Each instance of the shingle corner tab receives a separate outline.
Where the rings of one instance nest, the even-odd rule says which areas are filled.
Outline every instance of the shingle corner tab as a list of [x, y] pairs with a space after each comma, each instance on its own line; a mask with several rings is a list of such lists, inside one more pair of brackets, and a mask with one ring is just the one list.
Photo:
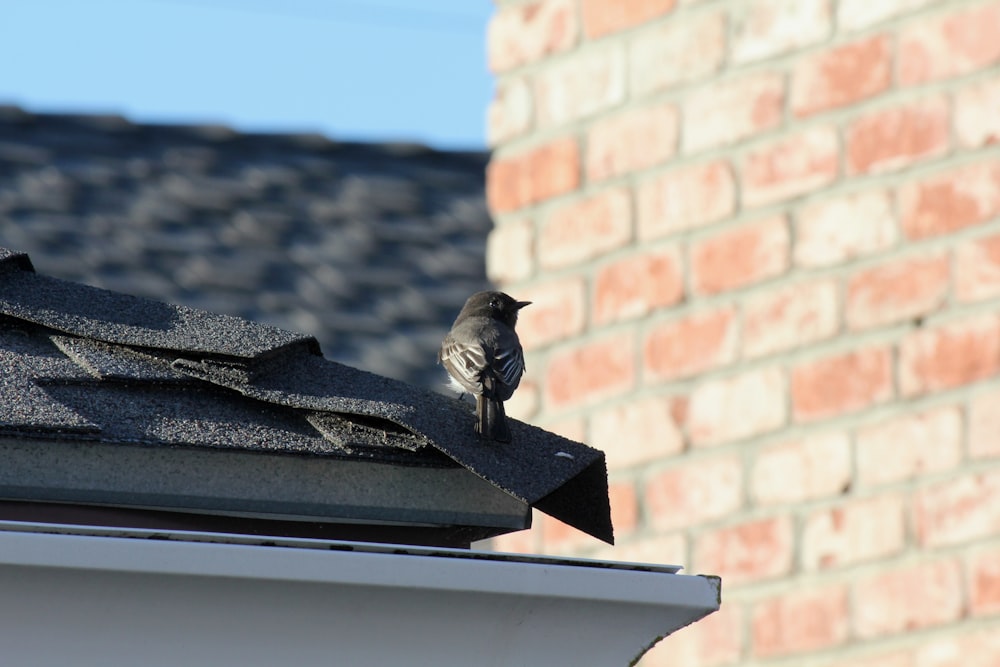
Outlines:
[[610, 502], [608, 491], [607, 470], [605, 458], [602, 452], [581, 472], [543, 498], [533, 504], [537, 509], [609, 544], [614, 545], [614, 533], [611, 519]]
[[483, 440], [474, 434], [472, 411], [460, 401], [318, 357], [298, 354], [285, 356], [281, 365], [252, 378], [214, 371], [209, 364], [175, 363], [177, 369], [259, 400], [300, 409], [372, 418], [392, 422], [421, 438], [452, 460], [506, 493], [608, 543], [613, 543], [605, 457], [603, 452], [524, 423], [510, 419], [513, 436], [512, 443], [499, 443]]
[[169, 361], [126, 347], [109, 344], [89, 339], [67, 336], [53, 335], [49, 337], [53, 344], [69, 359], [94, 378], [101, 379], [131, 380], [152, 382], [179, 381], [192, 382], [191, 378], [171, 368]]
[[465, 414], [464, 425], [461, 420], [437, 426], [432, 439], [443, 452], [468, 469], [503, 490], [556, 519], [610, 544], [614, 543], [605, 455], [599, 450], [509, 418], [513, 436], [511, 443], [497, 443], [483, 440], [473, 433], [470, 416]]
[[27, 254], [2, 247], [0, 247], [0, 274], [7, 272], [20, 271], [34, 273], [35, 270]]

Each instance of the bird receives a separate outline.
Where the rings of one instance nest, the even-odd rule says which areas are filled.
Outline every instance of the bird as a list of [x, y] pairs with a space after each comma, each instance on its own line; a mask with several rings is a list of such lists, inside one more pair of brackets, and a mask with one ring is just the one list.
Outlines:
[[518, 386], [525, 368], [522, 348], [515, 329], [519, 311], [532, 302], [519, 301], [500, 291], [481, 291], [470, 296], [459, 313], [451, 329], [444, 339], [437, 358], [449, 374], [451, 388], [460, 393], [472, 393], [476, 399], [476, 413], [475, 432], [491, 440], [501, 442], [511, 442], [511, 434], [502, 403], [509, 399]]

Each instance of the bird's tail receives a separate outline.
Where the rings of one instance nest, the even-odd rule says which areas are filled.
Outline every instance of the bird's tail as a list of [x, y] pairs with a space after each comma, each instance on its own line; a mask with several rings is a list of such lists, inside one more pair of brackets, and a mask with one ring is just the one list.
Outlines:
[[477, 432], [493, 440], [501, 442], [511, 442], [511, 433], [506, 418], [502, 401], [480, 395], [476, 395], [476, 413], [477, 417], [476, 428]]

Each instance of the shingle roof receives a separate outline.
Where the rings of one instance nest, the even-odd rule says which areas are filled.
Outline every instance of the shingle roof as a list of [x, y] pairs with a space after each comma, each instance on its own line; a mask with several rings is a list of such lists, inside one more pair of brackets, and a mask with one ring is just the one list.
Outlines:
[[[88, 462], [112, 476], [115, 452], [143, 448], [175, 477], [174, 494], [203, 492], [205, 481], [187, 477], [186, 451], [225, 451], [280, 455], [275, 466], [291, 461], [368, 462], [353, 473], [386, 466], [406, 484], [424, 468], [468, 470], [508, 497], [535, 507], [604, 540], [612, 541], [604, 453], [512, 419], [513, 443], [501, 445], [480, 440], [473, 432], [470, 407], [450, 397], [324, 359], [315, 339], [267, 325], [68, 282], [35, 273], [27, 256], [0, 248], [0, 444], [17, 441], [0, 472], [0, 498], [66, 499], [33, 495], [39, 486], [61, 484], [59, 475], [86, 475], [87, 470], [61, 470], [41, 463], [50, 447], [31, 448], [31, 441], [94, 443], [92, 450], [112, 458]], [[130, 489], [90, 489], [84, 501], [131, 504], [121, 498], [140, 492]], [[325, 472], [314, 471], [285, 485], [323, 488]], [[214, 508], [246, 510], [269, 500], [265, 497], [241, 506], [239, 498], [226, 497]], [[36, 479], [28, 496], [13, 495], [24, 476]], [[225, 473], [232, 458], [218, 461], [219, 474]], [[431, 491], [445, 495], [454, 490], [448, 485]], [[396, 511], [407, 506], [407, 498], [401, 498]], [[405, 517], [377, 516], [382, 521]], [[135, 463], [136, 475], [145, 472]]]
[[47, 275], [308, 332], [319, 340], [328, 358], [429, 387], [443, 384], [446, 376], [436, 362], [436, 349], [467, 295], [489, 286], [484, 273], [485, 238], [492, 226], [483, 197], [487, 153], [438, 151], [414, 145], [341, 143], [314, 135], [241, 134], [222, 127], [138, 125], [118, 117], [29, 113], [13, 107], [0, 107], [0, 245], [24, 249]]

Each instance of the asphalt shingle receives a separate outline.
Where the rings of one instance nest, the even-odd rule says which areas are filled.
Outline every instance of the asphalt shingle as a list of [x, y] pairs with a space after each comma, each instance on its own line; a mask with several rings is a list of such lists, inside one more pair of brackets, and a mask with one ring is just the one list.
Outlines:
[[613, 541], [603, 452], [512, 419], [513, 442], [502, 444], [484, 441], [474, 434], [471, 406], [450, 397], [323, 358], [311, 337], [248, 321], [62, 281], [35, 273], [26, 255], [0, 251], [0, 435], [92, 440], [102, 443], [199, 448], [315, 456], [395, 465], [446, 468], [460, 466], [517, 500], [536, 507], [603, 540]]

